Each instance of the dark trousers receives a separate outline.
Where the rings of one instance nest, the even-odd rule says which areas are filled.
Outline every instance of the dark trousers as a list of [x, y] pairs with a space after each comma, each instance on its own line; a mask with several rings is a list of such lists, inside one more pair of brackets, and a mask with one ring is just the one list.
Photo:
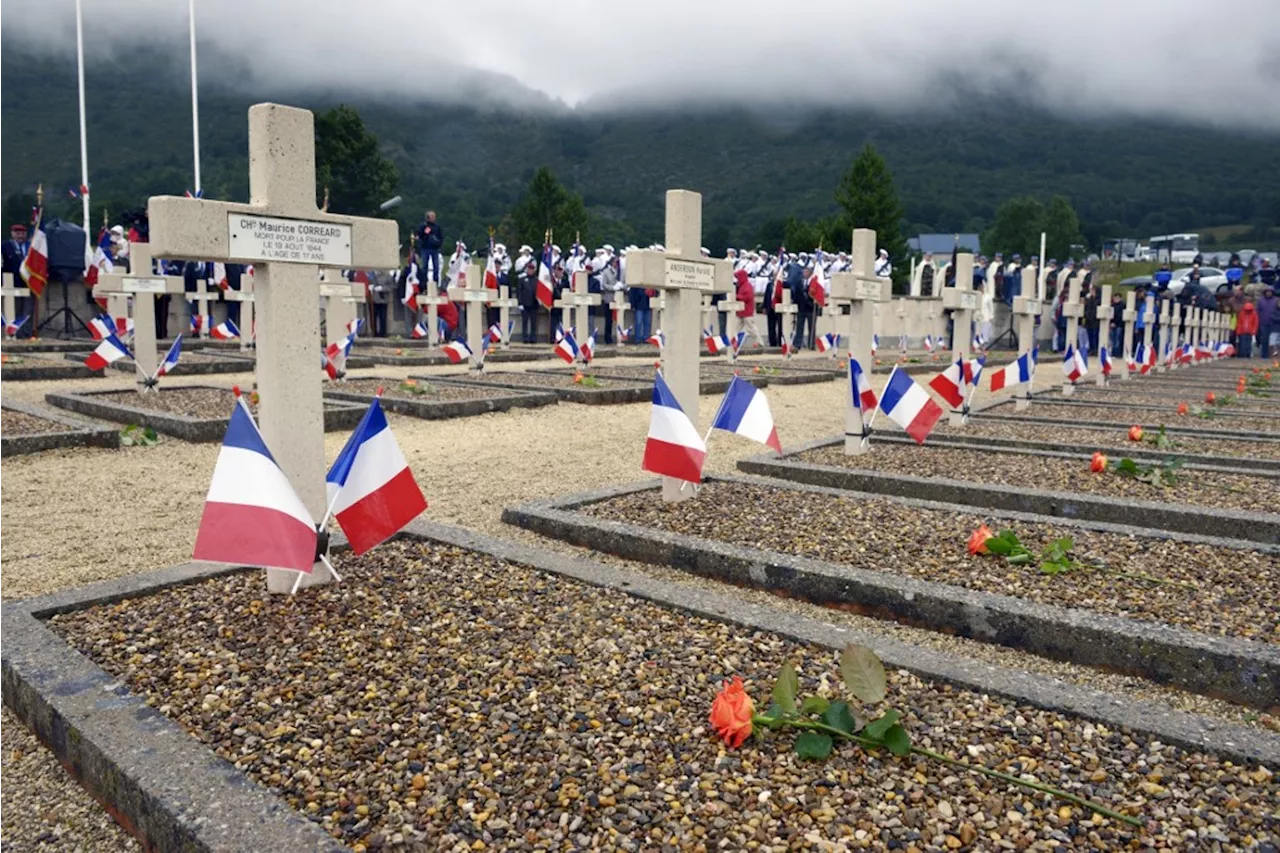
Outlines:
[[[168, 337], [168, 325], [170, 306], [172, 297], [166, 294], [156, 298], [155, 305], [155, 332], [157, 339], [164, 339]], [[246, 333], [252, 335], [252, 330], [246, 330]]]
[[374, 337], [387, 337], [388, 303], [373, 303], [373, 328], [372, 333]]
[[1270, 336], [1272, 330], [1270, 326], [1266, 328], [1261, 328], [1257, 335], [1259, 348], [1261, 357], [1265, 359], [1271, 357]]
[[536, 333], [537, 317], [536, 308], [530, 307], [522, 307], [521, 314], [521, 338], [523, 343], [528, 344], [536, 343]]
[[1244, 358], [1251, 358], [1252, 354], [1253, 334], [1238, 334], [1237, 357]]
[[776, 347], [781, 346], [782, 336], [782, 315], [776, 311], [767, 297], [765, 307], [768, 343], [769, 347]]
[[796, 327], [793, 342], [793, 347], [798, 350], [808, 346], [812, 349], [815, 330], [815, 310], [811, 309], [807, 311], [799, 311], [796, 315]]
[[238, 328], [241, 320], [241, 303], [234, 301], [228, 301], [226, 305], [227, 316], [228, 320]]
[[604, 318], [604, 343], [609, 344], [614, 344], [614, 313], [611, 306], [607, 305], [602, 305], [599, 310], [603, 312]]

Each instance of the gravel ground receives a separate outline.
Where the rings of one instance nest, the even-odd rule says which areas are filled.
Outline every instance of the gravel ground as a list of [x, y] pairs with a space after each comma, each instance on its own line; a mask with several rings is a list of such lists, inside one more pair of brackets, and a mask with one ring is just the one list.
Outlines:
[[[1202, 418], [1192, 414], [1178, 416], [1172, 411], [1094, 406], [1086, 407], [1063, 405], [1043, 401], [1034, 403], [1026, 414], [1043, 419], [1048, 419], [1065, 423], [1079, 422], [1144, 423], [1149, 426], [1163, 424], [1171, 428], [1270, 433], [1280, 437], [1280, 420], [1273, 417], [1256, 417], [1225, 415], [1209, 418]], [[1012, 406], [1003, 406], [982, 415], [1011, 415], [1015, 414]]]
[[904, 759], [842, 747], [829, 761], [810, 765], [790, 754], [788, 734], [729, 753], [707, 729], [706, 714], [720, 678], [739, 673], [761, 701], [783, 660], [796, 663], [804, 691], [839, 695], [831, 652], [689, 616], [469, 553], [441, 547], [398, 544], [343, 562], [350, 581], [295, 599], [265, 597], [254, 574], [216, 580], [55, 619], [55, 627], [190, 731], [357, 851], [369, 849], [727, 848], [857, 845], [937, 847], [1071, 844], [1099, 848], [1269, 843], [1280, 837], [1280, 783], [1267, 768], [1238, 766], [1044, 711], [890, 673], [889, 698], [916, 743], [955, 757], [1069, 789], [1145, 821], [1143, 830], [1096, 817], [1076, 806], [917, 757]]
[[548, 389], [581, 387], [585, 390], [603, 390], [619, 388], [631, 388], [641, 383], [592, 375], [590, 370], [584, 371], [584, 376], [590, 379], [593, 384], [576, 384], [573, 375], [506, 371], [496, 372], [487, 370], [481, 372], [456, 377], [471, 382], [501, 385], [526, 386], [530, 388]]
[[122, 391], [95, 395], [94, 399], [106, 403], [201, 419], [229, 418], [236, 398], [230, 388], [200, 387], [178, 387], [162, 388], [158, 393], [139, 394], [135, 391]]
[[47, 420], [9, 409], [0, 409], [0, 434], [11, 436], [70, 431], [72, 427], [53, 421]]
[[[978, 414], [965, 427], [951, 428], [944, 419], [935, 426], [934, 433], [957, 437], [968, 435], [999, 439], [1055, 442], [1065, 448], [1114, 449], [1128, 449], [1134, 447], [1127, 437], [1128, 423], [1115, 424], [1115, 429], [1099, 430], [1016, 422], [987, 420]], [[1280, 459], [1280, 443], [1274, 443], [1239, 440], [1202, 438], [1170, 434], [1169, 438], [1175, 442], [1174, 453]], [[1042, 404], [1035, 403], [1024, 413], [1038, 418]], [[1149, 452], [1157, 452], [1153, 445], [1145, 444], [1144, 449]], [[1165, 425], [1176, 426], [1174, 420], [1170, 419]]]
[[[841, 445], [809, 451], [797, 457], [798, 461], [811, 464], [929, 477], [935, 477], [1044, 490], [1066, 491], [1110, 497], [1258, 511], [1280, 508], [1280, 480], [1187, 469], [1178, 472], [1176, 486], [1161, 487], [1116, 474], [1114, 467], [1123, 456], [1118, 452], [1109, 454], [1113, 469], [1100, 475], [1092, 473], [1087, 455], [1077, 459], [1039, 457], [1017, 453], [1000, 454], [928, 444], [923, 447], [877, 444], [868, 455], [846, 456]], [[1091, 452], [1097, 447], [1087, 445], [1080, 450]]]
[[[1017, 524], [1015, 530], [1026, 546], [1037, 552], [1055, 538], [1071, 536], [1076, 543], [1072, 553], [1081, 563], [1108, 565], [1112, 571], [1084, 567], [1054, 576], [988, 556], [970, 557], [965, 547], [970, 534], [984, 521], [998, 531], [999, 524], [983, 516], [918, 509], [889, 501], [845, 498], [801, 491], [781, 492], [761, 486], [710, 484], [697, 501], [663, 505], [648, 494], [635, 494], [584, 507], [581, 512], [595, 517], [928, 580], [1055, 605], [1165, 623], [1207, 633], [1280, 644], [1280, 558], [1251, 551], [1226, 551], [1207, 546], [1094, 532], [1081, 532], [1044, 524]], [[1115, 575], [1116, 571], [1162, 579], [1161, 584]]]
[[[384, 396], [427, 402], [436, 402], [493, 398], [496, 392], [483, 388], [417, 380], [385, 381], [378, 379], [362, 379], [356, 378], [332, 385], [332, 390], [345, 393], [375, 395], [380, 387], [384, 389]], [[405, 388], [410, 382], [415, 383]]]
[[[1190, 406], [1204, 406], [1205, 395], [1202, 390], [1178, 387], [1175, 394], [1173, 390], [1167, 393], [1145, 389], [1127, 389], [1122, 392], [1097, 390], [1078, 392], [1074, 396], [1082, 400], [1092, 402], [1135, 404], [1151, 407], [1163, 407], [1175, 409], [1180, 402], [1185, 402]], [[1236, 398], [1232, 404], [1219, 406], [1222, 412], [1233, 415], [1243, 412], [1258, 412], [1274, 418], [1280, 414], [1280, 399], [1235, 394], [1233, 385], [1216, 391], [1216, 399], [1220, 401], [1229, 398]]]
[[[66, 367], [74, 362], [70, 359], [66, 358], [64, 353], [57, 352], [49, 353], [33, 351], [32, 352], [6, 353], [0, 356], [0, 365], [34, 369], [58, 367]], [[81, 357], [79, 361], [84, 362]]]

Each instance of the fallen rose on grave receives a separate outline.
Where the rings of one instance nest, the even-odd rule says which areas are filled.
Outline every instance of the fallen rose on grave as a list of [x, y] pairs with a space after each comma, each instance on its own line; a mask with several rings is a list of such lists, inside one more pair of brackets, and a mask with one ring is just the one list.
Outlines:
[[1038, 555], [1021, 542], [1014, 531], [1006, 529], [994, 535], [984, 523], [971, 536], [967, 547], [971, 556], [986, 555], [1006, 557], [1007, 562], [1017, 565], [1036, 565], [1042, 574], [1055, 575], [1079, 567], [1070, 555], [1075, 541], [1068, 536], [1050, 542]]

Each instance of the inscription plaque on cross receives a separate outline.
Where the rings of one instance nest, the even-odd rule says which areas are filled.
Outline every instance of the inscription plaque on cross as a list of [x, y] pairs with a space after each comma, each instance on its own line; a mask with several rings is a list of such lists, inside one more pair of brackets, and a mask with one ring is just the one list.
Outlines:
[[1133, 358], [1133, 342], [1135, 326], [1138, 314], [1136, 308], [1136, 294], [1131, 290], [1126, 293], [1125, 307], [1122, 314], [1123, 326], [1123, 355], [1122, 362], [1119, 368], [1121, 379], [1126, 380], [1130, 379], [1129, 361]]
[[792, 302], [790, 288], [783, 288], [781, 296], [781, 300], [775, 307], [775, 311], [780, 315], [782, 339], [785, 343], [785, 359], [790, 360], [795, 349], [794, 342], [795, 320], [799, 309], [797, 305]]
[[[730, 291], [731, 265], [727, 260], [704, 258], [701, 254], [702, 206], [700, 193], [684, 190], [669, 190], [666, 195], [664, 251], [633, 250], [628, 253], [627, 281], [630, 286], [657, 289], [663, 297], [662, 319], [665, 342], [661, 355], [663, 377], [675, 398], [694, 425], [698, 426], [699, 358], [702, 335], [699, 326], [702, 295]], [[663, 477], [662, 499], [670, 503], [693, 497], [693, 489], [683, 489], [681, 480]]]
[[136, 388], [141, 393], [147, 389], [147, 382], [154, 374], [158, 365], [155, 313], [155, 298], [167, 294], [176, 295], [184, 293], [184, 281], [182, 276], [152, 275], [152, 245], [148, 243], [131, 243], [129, 251], [130, 267], [137, 271], [128, 273], [114, 272], [101, 274], [92, 292], [95, 298], [114, 295], [122, 299], [133, 297], [134, 331], [134, 359], [136, 367]]
[[[1080, 301], [1081, 290], [1083, 282], [1083, 274], [1078, 272], [1071, 275], [1066, 284], [1068, 296], [1062, 307], [1062, 313], [1066, 319], [1066, 337], [1064, 351], [1067, 347], [1079, 349], [1079, 322], [1084, 314], [1084, 307]], [[1075, 390], [1074, 383], [1064, 380], [1061, 388], [1063, 396], [1072, 396]]]
[[1144, 324], [1143, 335], [1143, 342], [1147, 360], [1151, 362], [1154, 351], [1153, 329], [1156, 317], [1154, 308], [1155, 296], [1149, 293], [1145, 297], [1142, 316]]
[[358, 316], [357, 303], [363, 303], [363, 283], [347, 281], [338, 271], [325, 269], [320, 280], [319, 292], [324, 302], [325, 327], [327, 343], [332, 344], [336, 343], [341, 344], [346, 337], [348, 324]]
[[[315, 366], [321, 346], [317, 282], [319, 268], [389, 269], [398, 266], [398, 235], [395, 221], [321, 213], [316, 204], [314, 117], [310, 111], [273, 104], [259, 104], [249, 108], [249, 204], [238, 204], [199, 198], [151, 197], [148, 207], [152, 253], [160, 257], [255, 265], [255, 300], [259, 330], [256, 369], [261, 430], [274, 457], [315, 520], [324, 519], [326, 509], [324, 420], [321, 375]], [[266, 581], [270, 592], [289, 593], [297, 580], [296, 572], [269, 568]], [[321, 562], [301, 581], [305, 585], [330, 582], [331, 576]]]
[[1160, 306], [1157, 345], [1157, 372], [1165, 372], [1169, 369], [1166, 360], [1167, 354], [1172, 344], [1171, 311], [1170, 312], [1171, 300], [1162, 298]]
[[497, 309], [501, 336], [500, 347], [507, 350], [510, 346], [510, 311], [518, 306], [518, 300], [510, 295], [510, 288], [506, 285], [500, 285], [498, 289], [499, 297], [490, 301], [490, 307]]
[[[1112, 285], [1103, 285], [1100, 290], [1100, 296], [1098, 306], [1096, 310], [1098, 325], [1099, 348], [1107, 347], [1109, 356], [1114, 364], [1115, 354], [1110, 352], [1110, 323], [1113, 313], [1111, 305], [1112, 291]], [[1103, 373], [1099, 359], [1099, 368], [1096, 374], [1096, 384], [1100, 387], [1106, 386], [1108, 377]]]
[[[891, 300], [891, 279], [879, 277], [873, 273], [876, 254], [876, 233], [873, 229], [855, 228], [852, 233], [852, 241], [849, 272], [834, 273], [831, 277], [830, 303], [838, 307], [848, 305], [848, 314], [838, 317], [837, 333], [844, 337], [846, 348], [869, 377], [873, 369], [871, 350], [874, 331], [874, 305]], [[858, 455], [869, 451], [869, 442], [863, 442], [863, 422], [861, 412], [852, 394], [846, 393], [845, 438], [845, 454]]]
[[32, 292], [26, 287], [15, 287], [14, 273], [5, 272], [0, 279], [0, 295], [2, 302], [4, 317], [11, 322], [21, 318], [16, 317], [16, 298], [28, 298]]
[[447, 293], [450, 300], [465, 305], [466, 343], [471, 352], [471, 369], [480, 369], [482, 365], [482, 337], [487, 334], [487, 314], [485, 308], [491, 296], [491, 292], [483, 286], [483, 277], [479, 265], [471, 265], [467, 270], [464, 279], [465, 287], [449, 287]]
[[[979, 293], [973, 289], [973, 253], [959, 253], [956, 259], [956, 285], [943, 291], [943, 307], [952, 311], [951, 359], [952, 363], [968, 357], [972, 347], [973, 320], [978, 303]], [[950, 410], [949, 421], [950, 426], [963, 426], [968, 418], [962, 408]]]
[[574, 306], [574, 327], [576, 336], [580, 343], [584, 343], [589, 339], [592, 328], [590, 316], [590, 307], [602, 305], [602, 298], [600, 294], [589, 293], [589, 277], [587, 272], [579, 270], [573, 274], [572, 283], [572, 292], [566, 290], [564, 297]]

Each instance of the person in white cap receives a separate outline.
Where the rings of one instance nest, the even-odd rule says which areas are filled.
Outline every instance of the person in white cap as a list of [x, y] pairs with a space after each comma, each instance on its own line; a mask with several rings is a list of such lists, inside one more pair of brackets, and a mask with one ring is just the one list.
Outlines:
[[874, 273], [877, 277], [888, 278], [892, 275], [892, 267], [887, 250], [880, 248], [874, 268]]
[[114, 258], [118, 260], [129, 256], [129, 244], [122, 225], [117, 224], [110, 229], [110, 239], [112, 251]]

